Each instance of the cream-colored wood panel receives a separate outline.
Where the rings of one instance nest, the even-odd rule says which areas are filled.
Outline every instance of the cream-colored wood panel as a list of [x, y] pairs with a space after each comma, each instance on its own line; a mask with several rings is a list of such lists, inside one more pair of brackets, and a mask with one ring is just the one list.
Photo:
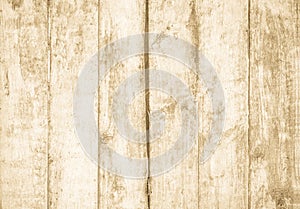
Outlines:
[[4, 209], [17, 208], [27, 209], [38, 208], [46, 208], [47, 204], [47, 141], [48, 135], [47, 96], [47, 75], [48, 71], [47, 52], [47, 1], [33, 1], [25, 0], [23, 1], [0, 1], [0, 89], [0, 180], [0, 208]]
[[[131, 102], [128, 108], [128, 115], [118, 115], [114, 119], [113, 110], [114, 96], [119, 88], [122, 88], [122, 84], [133, 75], [136, 73], [143, 75], [144, 67], [143, 56], [138, 56], [130, 57], [120, 62], [115, 66], [111, 68], [108, 63], [111, 57], [117, 57], [121, 54], [120, 50], [111, 46], [109, 49], [112, 56], [107, 56], [107, 60], [100, 60], [107, 69], [107, 74], [103, 78], [99, 68], [99, 102], [98, 106], [99, 110], [99, 115], [98, 119], [101, 142], [98, 146], [108, 146], [115, 152], [126, 158], [146, 158], [146, 148], [145, 144], [139, 144], [131, 141], [126, 137], [131, 130], [126, 130], [123, 134], [116, 125], [116, 120], [127, 117], [133, 128], [138, 131], [145, 132], [145, 102], [143, 93], [136, 95], [135, 99]], [[100, 0], [99, 15], [99, 49], [101, 49], [109, 44], [124, 38], [125, 39], [130, 36], [143, 33], [145, 21], [145, 2], [136, 0], [130, 1]], [[98, 176], [99, 201], [98, 208], [105, 209], [111, 208], [128, 209], [142, 209], [147, 208], [146, 182], [146, 178], [136, 179], [132, 175], [129, 179], [121, 174], [118, 175], [99, 167]], [[121, 47], [123, 49], [137, 47], [133, 44], [125, 41]], [[144, 88], [145, 83], [142, 80], [140, 88]], [[117, 100], [122, 100], [125, 98], [114, 98]], [[105, 154], [99, 153], [100, 158]], [[113, 159], [109, 158], [112, 165]], [[100, 57], [106, 55], [102, 55], [100, 50]], [[115, 164], [112, 166], [119, 166], [119, 164]], [[128, 171], [132, 168], [128, 166]], [[133, 83], [129, 85], [135, 86]]]
[[[210, 62], [213, 66], [223, 87], [226, 105], [224, 125], [224, 129], [220, 143], [211, 158], [201, 164], [201, 156], [211, 128], [212, 109], [209, 94], [201, 77], [167, 58], [150, 57], [150, 68], [156, 68], [171, 73], [186, 83], [196, 100], [198, 105], [199, 130], [197, 144], [184, 160], [172, 170], [165, 174], [151, 179], [151, 208], [247, 208], [248, 168], [248, 136], [247, 132], [248, 126], [248, 111], [247, 107], [248, 89], [248, 71], [247, 60], [248, 50], [247, 31], [248, 25], [247, 2], [241, 1], [150, 1], [149, 9], [149, 31], [178, 37], [198, 47], [200, 51]], [[155, 155], [170, 148], [176, 139], [176, 133], [180, 128], [180, 116], [176, 110], [168, 113], [174, 117], [170, 119], [171, 125], [160, 144], [151, 144], [151, 155]], [[155, 91], [150, 96], [150, 111], [156, 110], [161, 102], [161, 108], [172, 102]]]
[[98, 200], [97, 195], [97, 165], [92, 162], [87, 156], [82, 148], [74, 126], [73, 109], [73, 97], [80, 71], [83, 66], [98, 49], [98, 1], [66, 1], [60, 0], [58, 1], [51, 1], [49, 6], [50, 12], [51, 55], [49, 62], [51, 63], [50, 76], [50, 110], [49, 115], [50, 119], [49, 158], [49, 208], [68, 208], [72, 209], [91, 208], [96, 208]]

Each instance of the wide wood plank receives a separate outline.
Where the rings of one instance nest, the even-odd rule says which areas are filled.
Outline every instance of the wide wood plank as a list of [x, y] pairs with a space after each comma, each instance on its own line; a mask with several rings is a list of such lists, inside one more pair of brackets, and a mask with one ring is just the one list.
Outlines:
[[250, 197], [249, 202], [251, 208], [300, 208], [299, 183], [299, 90], [299, 36], [298, 32], [299, 26], [299, 2], [293, 0], [273, 2], [251, 0], [250, 27], [250, 53], [251, 57], [250, 62], [250, 138], [250, 186], [249, 191]]
[[16, 208], [30, 209], [35, 208], [46, 208], [47, 204], [47, 140], [48, 136], [47, 109], [47, 75], [48, 71], [47, 54], [47, 1], [37, 1], [23, 0], [21, 1], [0, 1], [0, 113], [0, 193], [0, 208], [5, 209]]

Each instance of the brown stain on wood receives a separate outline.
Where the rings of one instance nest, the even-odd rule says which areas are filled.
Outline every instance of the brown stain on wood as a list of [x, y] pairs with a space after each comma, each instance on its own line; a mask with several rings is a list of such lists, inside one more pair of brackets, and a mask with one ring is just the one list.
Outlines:
[[25, 0], [8, 0], [8, 3], [11, 4], [12, 9], [15, 10], [19, 8], [23, 5], [23, 1]]

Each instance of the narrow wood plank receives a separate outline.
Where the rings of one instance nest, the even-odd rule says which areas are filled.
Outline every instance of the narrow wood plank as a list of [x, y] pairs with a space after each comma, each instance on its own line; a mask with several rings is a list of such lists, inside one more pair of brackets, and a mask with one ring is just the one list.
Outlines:
[[11, 208], [19, 209], [46, 208], [47, 204], [47, 136], [48, 132], [47, 119], [47, 11], [47, 5], [46, 1], [35, 1], [24, 0], [20, 1], [0, 1], [0, 43], [1, 47], [0, 54], [0, 136], [1, 139], [0, 143], [0, 208], [6, 209]]
[[81, 69], [84, 65], [97, 50], [98, 24], [98, 4], [97, 0], [88, 1], [84, 0], [74, 1], [67, 1], [59, 0], [50, 2], [51, 24], [50, 32], [51, 34], [51, 81], [50, 94], [51, 98], [50, 105], [50, 123], [49, 156], [49, 208], [68, 208], [72, 209], [91, 208], [96, 208], [97, 204], [97, 165], [92, 162], [87, 156], [81, 146], [79, 139], [75, 133], [73, 113], [73, 100], [74, 92], [78, 77]]
[[250, 169], [251, 173], [250, 184], [250, 198], [251, 208], [299, 208], [299, 196], [296, 195], [296, 190], [295, 168], [299, 167], [297, 160], [299, 156], [297, 132], [299, 128], [299, 114], [297, 114], [299, 101], [299, 84], [299, 76], [297, 76], [299, 71], [299, 36], [298, 32], [299, 24], [299, 2], [293, 0], [273, 2], [251, 0], [251, 7], [250, 21], [251, 25], [251, 57], [250, 61], [251, 65], [250, 72], [251, 78], [250, 87], [250, 154], [251, 160]]
[[[248, 169], [247, 146], [247, 87], [248, 83], [247, 60], [247, 1], [216, 1], [212, 0], [202, 1], [158, 1], [152, 0], [150, 4], [149, 21], [149, 31], [175, 36], [196, 45], [212, 64], [215, 69], [223, 87], [226, 103], [226, 117], [224, 123], [224, 130], [221, 142], [211, 159], [202, 164], [200, 158], [211, 127], [210, 120], [212, 116], [211, 101], [204, 83], [199, 76], [180, 64], [167, 58], [155, 56], [150, 56], [150, 68], [160, 69], [171, 73], [186, 83], [198, 103], [199, 126], [197, 143], [194, 148], [182, 162], [172, 170], [161, 176], [153, 177], [151, 181], [151, 208], [247, 208], [247, 173]], [[159, 109], [166, 112], [167, 124], [165, 135], [151, 145], [151, 156], [156, 156], [170, 149], [180, 130], [180, 113], [175, 101], [162, 93], [153, 90], [150, 95], [150, 108], [152, 112]]]
[[[116, 152], [125, 157], [132, 158], [146, 158], [146, 148], [145, 144], [138, 144], [128, 140], [124, 134], [127, 135], [130, 130], [126, 130], [127, 133], [122, 133], [116, 126], [116, 120], [120, 120], [121, 118], [128, 117], [131, 124], [134, 129], [141, 132], [145, 132], [145, 102], [143, 93], [137, 95], [128, 108], [128, 116], [124, 115], [118, 115], [115, 119], [112, 113], [113, 99], [118, 87], [128, 79], [135, 73], [143, 73], [143, 56], [135, 56], [122, 61], [112, 68], [108, 67], [109, 60], [102, 60], [108, 71], [107, 75], [103, 79], [99, 74], [99, 133], [102, 140], [99, 146], [108, 146]], [[104, 0], [100, 0], [99, 15], [99, 49], [121, 38], [143, 33], [144, 30], [145, 2], [136, 0], [130, 1]], [[99, 199], [98, 208], [104, 209], [108, 208], [131, 209], [138, 209], [147, 208], [146, 182], [145, 179], [132, 179], [117, 175], [100, 167], [99, 170]], [[110, 48], [112, 56], [120, 54], [120, 50], [114, 48]], [[123, 43], [122, 47], [130, 49], [137, 46]], [[143, 90], [145, 84], [142, 80], [140, 86]], [[129, 83], [129, 86], [137, 86], [133, 83]], [[126, 98], [115, 98], [123, 101]], [[107, 59], [111, 58], [108, 55]]]

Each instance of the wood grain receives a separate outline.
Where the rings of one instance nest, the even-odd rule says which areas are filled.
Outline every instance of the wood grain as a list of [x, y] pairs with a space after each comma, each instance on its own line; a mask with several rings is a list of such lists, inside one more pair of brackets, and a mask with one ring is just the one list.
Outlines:
[[[100, 136], [103, 140], [99, 146], [104, 144], [110, 147], [121, 155], [133, 158], [146, 158], [146, 146], [142, 144], [138, 144], [131, 142], [125, 137], [118, 130], [115, 124], [112, 112], [113, 97], [119, 86], [134, 73], [140, 72], [144, 70], [143, 56], [138, 56], [124, 60], [109, 70], [109, 72], [104, 79], [99, 79], [99, 115], [98, 119]], [[145, 3], [137, 0], [129, 1], [105, 0], [101, 0], [99, 7], [99, 49], [114, 41], [129, 36], [143, 33], [144, 29], [144, 25]], [[99, 168], [98, 173], [98, 208], [104, 209], [109, 208], [129, 209], [136, 208], [138, 209], [147, 208], [146, 182], [145, 179], [129, 179], [109, 172]], [[145, 103], [143, 94], [139, 94], [129, 107], [128, 116], [134, 128], [142, 132], [145, 132]], [[113, 54], [118, 54], [119, 52], [116, 48], [111, 48]], [[133, 46], [127, 45], [123, 45], [124, 48]], [[117, 117], [125, 117], [127, 116], [121, 115]]]
[[73, 114], [73, 97], [77, 79], [82, 67], [97, 50], [98, 18], [98, 1], [79, 1], [69, 2], [68, 1], [51, 1], [49, 6], [50, 12], [51, 55], [50, 61], [51, 65], [50, 74], [50, 108], [49, 115], [50, 119], [49, 154], [49, 208], [96, 208], [97, 204], [97, 167], [86, 155], [80, 144], [79, 140], [75, 133]]
[[[225, 98], [225, 114], [224, 128], [220, 144], [211, 159], [199, 167], [199, 190], [200, 208], [248, 208], [248, 201], [247, 197], [248, 185], [248, 103], [248, 59], [247, 61], [248, 47], [247, 43], [248, 39], [248, 19], [247, 2], [242, 0], [238, 1], [206, 1], [199, 5], [201, 17], [200, 20], [200, 31], [203, 31], [200, 36], [202, 53], [205, 54], [215, 67], [224, 90]], [[205, 137], [206, 128], [204, 125], [201, 129]], [[207, 118], [204, 114], [203, 121]]]
[[46, 2], [34, 2], [25, 0], [23, 1], [0, 1], [0, 43], [1, 47], [0, 64], [0, 94], [1, 98], [0, 107], [1, 121], [0, 168], [1, 182], [0, 208], [22, 208], [26, 209], [46, 207], [47, 187], [47, 136], [48, 132], [47, 119], [47, 6]]
[[[200, 164], [200, 156], [209, 133], [212, 113], [209, 95], [201, 78], [197, 76], [187, 69], [178, 64], [162, 58], [153, 57], [150, 67], [165, 70], [184, 80], [197, 100], [199, 112], [199, 129], [198, 142], [196, 146], [182, 163], [166, 174], [152, 179], [152, 186], [151, 207], [156, 208], [247, 208], [247, 173], [248, 169], [247, 154], [247, 91], [248, 80], [247, 59], [247, 2], [243, 1], [189, 1], [163, 1], [150, 1], [150, 31], [176, 36], [196, 45], [214, 66], [224, 89], [226, 101], [226, 116], [224, 130], [220, 145], [212, 157], [205, 164]], [[169, 148], [174, 143], [171, 139], [175, 137], [178, 124], [177, 120], [181, 116], [175, 115], [172, 125], [160, 146]], [[154, 92], [150, 97], [153, 104], [163, 103], [162, 106], [169, 102]], [[155, 144], [151, 147], [153, 151], [157, 148]]]
[[294, 168], [299, 166], [294, 160], [299, 158], [299, 150], [298, 146], [299, 136], [297, 136], [299, 116], [296, 111], [299, 109], [299, 86], [297, 86], [299, 82], [299, 38], [298, 33], [299, 21], [297, 18], [299, 2], [295, 1], [289, 1], [273, 2], [272, 4], [268, 1], [255, 1], [251, 1], [250, 26], [250, 53], [251, 57], [250, 62], [250, 138], [250, 186], [249, 190], [250, 198], [250, 208], [299, 208], [299, 196], [295, 195], [299, 189], [295, 184]]
[[[299, 107], [300, 77], [299, 0], [272, 1], [266, 0], [204, 0], [200, 1], [168, 0], [121, 1], [113, 0], [78, 0], [74, 1], [54, 0], [0, 0], [0, 209], [80, 208], [157, 209], [189, 208], [248, 209], [300, 209], [300, 118]], [[99, 87], [95, 100], [95, 118], [98, 122], [100, 145], [105, 144], [118, 153], [131, 158], [152, 158], [168, 151], [174, 143], [182, 130], [179, 103], [172, 96], [163, 92], [164, 86], [141, 93], [131, 102], [128, 113], [129, 120], [133, 127], [142, 132], [150, 128], [155, 122], [151, 115], [159, 110], [165, 114], [165, 129], [161, 137], [147, 145], [131, 142], [117, 130], [112, 113], [113, 97], [120, 85], [136, 72], [144, 73], [140, 88], [146, 87], [155, 80], [146, 72], [145, 68], [164, 71], [173, 75], [186, 84], [197, 102], [199, 122], [197, 142], [186, 158], [172, 169], [162, 175], [141, 179], [131, 179], [106, 171], [90, 160], [81, 145], [74, 126], [73, 109], [74, 90], [81, 69], [98, 50], [110, 43], [124, 37], [149, 32], [177, 37], [197, 46], [213, 65], [224, 90], [226, 106], [224, 128], [220, 144], [210, 159], [203, 163], [199, 161], [211, 128], [212, 108], [208, 91], [201, 77], [178, 61], [162, 56], [145, 54], [124, 60], [113, 66], [103, 80], [99, 77]], [[118, 50], [112, 48], [112, 53], [119, 54]], [[197, 51], [190, 56], [198, 57]], [[158, 39], [156, 44], [161, 44], [162, 40]]]
[[[186, 158], [176, 167], [160, 176], [155, 176], [150, 179], [151, 187], [150, 208], [162, 208], [166, 209], [177, 208], [198, 208], [198, 161], [197, 163], [198, 154], [197, 143]], [[154, 0], [149, 2], [149, 31], [164, 35], [172, 35], [192, 43], [197, 44], [193, 38], [194, 27], [197, 31], [198, 27], [195, 22], [192, 22], [193, 26], [189, 26], [191, 19], [196, 18], [195, 9], [193, 11], [193, 2], [181, 1], [158, 1]], [[165, 115], [165, 129], [162, 135], [152, 143], [150, 145], [150, 157], [154, 157], [162, 154], [170, 150], [182, 131], [187, 131], [181, 129], [181, 115], [179, 102], [174, 99], [173, 95], [169, 95], [163, 92], [165, 86], [161, 86], [160, 89], [150, 91], [150, 113], [157, 111], [162, 111]], [[199, 78], [186, 67], [182, 64], [174, 60], [160, 56], [150, 55], [150, 60], [149, 69], [162, 70], [172, 74], [183, 81], [190, 89], [194, 97], [200, 91], [199, 82]], [[153, 83], [152, 78], [150, 75], [149, 81]], [[157, 40], [159, 46], [160, 39]], [[151, 126], [154, 121], [150, 121]], [[161, 80], [166, 79], [162, 76]], [[172, 82], [167, 80], [164, 82]]]

